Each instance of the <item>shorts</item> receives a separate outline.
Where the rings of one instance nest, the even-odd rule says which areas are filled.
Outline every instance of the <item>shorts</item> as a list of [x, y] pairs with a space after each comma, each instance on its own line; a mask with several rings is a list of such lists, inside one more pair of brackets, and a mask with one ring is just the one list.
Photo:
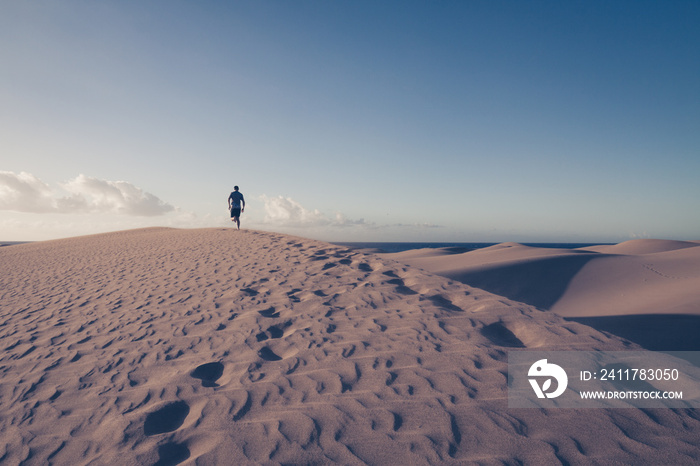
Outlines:
[[231, 208], [230, 214], [231, 212], [231, 218], [240, 217], [241, 212], [241, 208]]

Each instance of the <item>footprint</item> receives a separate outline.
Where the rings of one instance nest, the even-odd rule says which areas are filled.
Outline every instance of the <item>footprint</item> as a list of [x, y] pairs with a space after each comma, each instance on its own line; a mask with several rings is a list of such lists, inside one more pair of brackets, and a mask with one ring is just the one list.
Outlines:
[[342, 353], [342, 357], [347, 358], [351, 356], [355, 353], [356, 347], [355, 345], [350, 345], [350, 347], [343, 349]]
[[322, 270], [327, 270], [337, 266], [337, 264], [332, 262], [328, 262], [330, 263], [326, 263], [323, 267]]
[[453, 304], [453, 302], [446, 298], [440, 295], [433, 295], [425, 298], [430, 301], [437, 306], [453, 312], [464, 312], [464, 310]]
[[[405, 285], [403, 280], [399, 278], [395, 278], [386, 282], [389, 284], [396, 285], [396, 292], [400, 294], [407, 295], [414, 295], [418, 293]], [[389, 273], [385, 272], [385, 275]]]
[[287, 322], [284, 324], [270, 326], [267, 330], [267, 333], [269, 333], [271, 338], [276, 339], [281, 338], [284, 334], [284, 328], [288, 327], [291, 323], [292, 322]]
[[525, 347], [522, 341], [515, 336], [502, 322], [497, 322], [486, 326], [481, 329], [481, 333], [493, 343], [499, 346], [508, 347], [521, 348]]
[[259, 311], [257, 312], [264, 317], [272, 318], [276, 318], [280, 316], [279, 312], [276, 312], [274, 307], [269, 308], [265, 310]]
[[401, 427], [403, 424], [403, 420], [402, 416], [397, 413], [392, 412], [393, 418], [393, 431], [398, 431]]
[[189, 405], [183, 401], [179, 401], [170, 403], [147, 415], [144, 426], [144, 431], [145, 435], [150, 436], [175, 431], [183, 424], [190, 410]]
[[300, 289], [294, 289], [287, 293], [288, 298], [294, 302], [300, 302], [300, 299], [296, 296], [294, 295], [298, 292], [303, 291]]
[[365, 263], [361, 263], [358, 265], [358, 269], [363, 272], [373, 272], [373, 269], [369, 264]]
[[267, 328], [267, 330], [261, 332], [256, 335], [257, 342], [268, 340], [269, 338], [276, 339], [284, 337], [284, 329], [291, 325], [290, 321], [281, 324], [273, 325]]
[[241, 292], [247, 293], [250, 296], [256, 296], [258, 293], [259, 292], [251, 288], [243, 288], [245, 289], [241, 289]]
[[252, 406], [252, 398], [250, 392], [246, 392], [246, 399], [244, 403], [238, 411], [233, 417], [233, 420], [237, 422], [239, 420], [247, 414], [250, 410]]
[[202, 380], [202, 385], [205, 387], [215, 387], [219, 386], [215, 382], [222, 376], [224, 367], [222, 363], [218, 362], [211, 362], [213, 363], [208, 363], [198, 366], [190, 375], [195, 378]]
[[159, 446], [158, 450], [159, 460], [153, 466], [173, 466], [181, 463], [190, 458], [190, 451], [185, 444], [179, 444], [172, 442]]
[[263, 360], [270, 361], [277, 361], [282, 360], [282, 357], [281, 357], [273, 352], [269, 347], [263, 347], [258, 353], [258, 354]]

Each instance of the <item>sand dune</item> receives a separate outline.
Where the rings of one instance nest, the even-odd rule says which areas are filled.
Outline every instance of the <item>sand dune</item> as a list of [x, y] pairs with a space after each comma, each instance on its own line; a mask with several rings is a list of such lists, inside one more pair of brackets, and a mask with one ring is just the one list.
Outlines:
[[424, 250], [382, 255], [512, 299], [538, 307], [621, 336], [654, 350], [700, 350], [697, 336], [700, 331], [700, 245], [696, 242], [657, 240], [634, 240], [614, 245], [596, 246], [576, 250], [537, 248], [514, 243], [506, 243], [462, 254], [448, 255], [441, 251]]
[[544, 309], [549, 309], [559, 300], [572, 279], [585, 264], [598, 254], [593, 252], [529, 247], [515, 243], [501, 244], [460, 254], [444, 254], [440, 251], [423, 250], [381, 255], [479, 288]]
[[636, 240], [610, 246], [598, 246], [575, 250], [538, 248], [512, 243], [508, 243], [461, 254], [451, 255], [425, 250], [382, 255], [492, 292], [545, 309], [551, 309], [561, 315], [569, 317], [583, 317], [632, 314], [700, 314], [700, 248], [697, 243], [689, 242], [650, 240]]
[[[674, 409], [507, 409], [506, 392], [507, 351], [534, 349], [621, 350], [636, 346], [551, 313], [375, 255], [364, 254], [312, 240], [255, 231], [145, 229], [0, 248], [0, 376], [0, 462], [8, 464], [328, 464], [611, 464], [696, 464], [700, 459], [700, 418], [694, 410]], [[601, 254], [592, 252], [542, 254], [522, 249], [518, 260], [564, 260]], [[668, 274], [667, 263], [653, 262], [655, 270]]]
[[582, 248], [581, 250], [595, 251], [610, 254], [619, 254], [640, 255], [674, 251], [675, 250], [700, 246], [699, 242], [649, 239], [641, 239], [639, 240], [632, 240], [613, 245], [604, 245]]

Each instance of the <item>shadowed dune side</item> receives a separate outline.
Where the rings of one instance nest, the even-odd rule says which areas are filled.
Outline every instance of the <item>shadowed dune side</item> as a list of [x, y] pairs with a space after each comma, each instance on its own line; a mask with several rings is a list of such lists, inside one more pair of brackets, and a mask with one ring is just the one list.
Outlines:
[[625, 315], [582, 317], [573, 317], [568, 319], [626, 339], [652, 351], [700, 351], [700, 345], [699, 339], [700, 333], [700, 316], [696, 315], [660, 314], [648, 314], [644, 315]]
[[[570, 317], [601, 315], [673, 313], [686, 314], [700, 314], [700, 288], [697, 284], [700, 277], [700, 243], [688, 241], [644, 240], [634, 240], [614, 245], [595, 246], [574, 250], [540, 248], [511, 243], [505, 243], [461, 254], [449, 255], [441, 251], [425, 250], [386, 254], [382, 256], [460, 281], [512, 299], [546, 309], [552, 309], [562, 315]], [[633, 299], [641, 293], [644, 299]]]
[[438, 273], [441, 275], [477, 288], [543, 309], [550, 309], [564, 294], [573, 278], [590, 260], [595, 259], [595, 255], [574, 254], [576, 255], [560, 255], [515, 261], [467, 269], [446, 270]]
[[532, 305], [542, 309], [550, 309], [563, 295], [578, 272], [590, 261], [600, 256], [597, 252], [532, 247], [514, 243], [504, 243], [485, 248], [458, 254], [449, 254], [443, 251], [426, 249], [381, 255], [425, 270], [510, 299]]
[[[586, 265], [573, 279], [564, 294], [551, 309], [561, 315], [569, 317], [586, 317], [620, 315], [671, 314], [700, 315], [700, 248], [693, 242], [694, 246], [678, 247], [677, 242], [669, 242], [668, 250], [657, 250], [667, 242], [656, 241], [650, 244], [645, 242], [631, 247], [623, 243], [617, 246], [628, 251], [626, 255], [610, 254], [602, 254], [595, 260]], [[645, 250], [641, 246], [654, 246], [655, 253], [631, 254]]]
[[9, 464], [391, 464], [696, 464], [700, 459], [700, 416], [693, 410], [509, 409], [507, 405], [507, 360], [509, 351], [544, 350], [627, 350], [638, 346], [539, 309], [390, 260], [311, 240], [271, 233], [222, 229], [182, 230], [155, 228], [12, 246], [0, 250], [0, 461]]
[[499, 295], [553, 312], [576, 321], [630, 340], [648, 349], [661, 350], [700, 350], [700, 343], [696, 336], [700, 330], [700, 249], [699, 242], [655, 240], [634, 240], [614, 245], [594, 246], [572, 251], [529, 247], [513, 243], [506, 243], [458, 255], [448, 256], [427, 251], [408, 253], [387, 254], [382, 257], [391, 258]]

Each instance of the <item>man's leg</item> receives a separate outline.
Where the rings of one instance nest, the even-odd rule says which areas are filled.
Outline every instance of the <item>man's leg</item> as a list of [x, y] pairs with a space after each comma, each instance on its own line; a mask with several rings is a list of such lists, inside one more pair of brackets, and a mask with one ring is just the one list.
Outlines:
[[231, 211], [231, 220], [236, 223], [239, 229], [240, 229], [240, 222], [239, 218], [240, 214], [240, 209], [232, 208]]

